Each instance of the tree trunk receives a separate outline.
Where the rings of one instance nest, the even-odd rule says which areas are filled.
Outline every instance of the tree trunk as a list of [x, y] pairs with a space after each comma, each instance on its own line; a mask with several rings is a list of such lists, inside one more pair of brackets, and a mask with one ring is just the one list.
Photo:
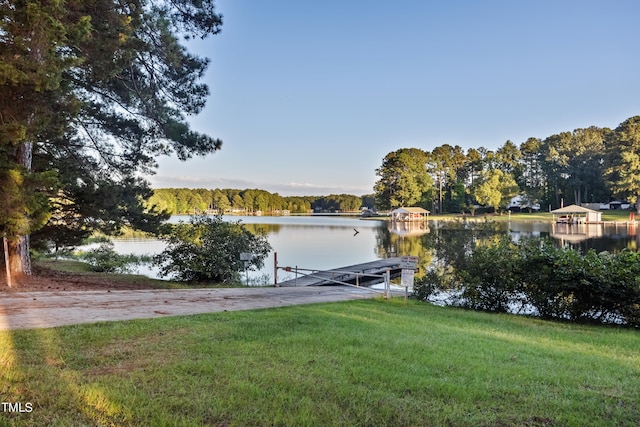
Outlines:
[[17, 241], [8, 241], [9, 268], [12, 276], [15, 279], [25, 275], [32, 275], [30, 254], [29, 251], [29, 236], [20, 236]]
[[439, 178], [439, 197], [438, 214], [442, 214], [443, 210], [443, 180], [442, 173]]
[[[11, 238], [8, 243], [9, 255], [8, 263], [12, 275], [18, 278], [21, 276], [32, 274], [30, 254], [29, 236], [25, 231], [24, 235], [20, 235], [16, 238]], [[29, 173], [32, 169], [33, 142], [25, 142], [18, 147], [16, 151], [16, 163], [24, 167]]]

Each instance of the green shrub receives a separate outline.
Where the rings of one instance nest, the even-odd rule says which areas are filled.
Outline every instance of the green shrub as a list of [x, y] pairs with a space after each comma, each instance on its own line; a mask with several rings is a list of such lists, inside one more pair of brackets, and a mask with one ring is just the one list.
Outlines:
[[467, 261], [466, 268], [459, 270], [458, 275], [463, 285], [461, 297], [464, 305], [475, 309], [498, 312], [508, 312], [517, 298], [517, 293], [519, 284], [518, 263], [518, 256], [513, 244], [503, 239], [499, 244], [476, 247]]
[[108, 241], [100, 243], [98, 247], [79, 254], [79, 258], [89, 264], [94, 272], [117, 273], [131, 273], [136, 265], [144, 261], [139, 257], [133, 254], [125, 255], [119, 254], [114, 250], [114, 246], [112, 242]]
[[254, 256], [248, 263], [247, 269], [262, 268], [265, 259], [271, 249], [266, 237], [263, 233], [252, 234], [239, 222], [226, 222], [219, 216], [193, 215], [190, 223], [178, 223], [173, 229], [162, 237], [167, 245], [163, 252], [154, 257], [154, 264], [160, 267], [160, 273], [169, 276], [178, 281], [191, 282], [211, 281], [221, 283], [237, 283], [241, 281], [240, 274], [245, 268], [245, 262], [239, 258], [241, 253], [250, 253]]
[[485, 246], [476, 246], [468, 256], [464, 265], [453, 266], [451, 275], [456, 285], [451, 285], [451, 277], [446, 278], [442, 271], [432, 270], [421, 280], [416, 283], [415, 292], [418, 298], [428, 300], [439, 291], [449, 293], [454, 304], [479, 310], [502, 312], [531, 312], [543, 318], [584, 322], [615, 323], [640, 327], [640, 254], [626, 250], [616, 254], [603, 253], [599, 254], [592, 250], [583, 255], [574, 249], [556, 247], [549, 240], [531, 239], [515, 243], [506, 238]]

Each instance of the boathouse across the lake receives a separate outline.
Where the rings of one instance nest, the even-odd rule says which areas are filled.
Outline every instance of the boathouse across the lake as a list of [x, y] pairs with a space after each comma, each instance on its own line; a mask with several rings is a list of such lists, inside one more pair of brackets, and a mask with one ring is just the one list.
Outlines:
[[391, 214], [392, 221], [404, 222], [411, 221], [426, 221], [428, 218], [429, 211], [419, 207], [401, 207], [392, 211]]

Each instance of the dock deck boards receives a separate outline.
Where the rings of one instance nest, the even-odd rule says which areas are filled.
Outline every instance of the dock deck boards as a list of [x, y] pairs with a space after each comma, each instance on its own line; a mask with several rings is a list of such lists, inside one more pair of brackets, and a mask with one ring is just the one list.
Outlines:
[[304, 273], [299, 272], [300, 276], [278, 283], [278, 286], [284, 287], [301, 286], [315, 286], [336, 284], [340, 282], [347, 282], [352, 283], [356, 281], [356, 278], [363, 282], [367, 280], [365, 274], [384, 274], [387, 269], [391, 269], [391, 275], [400, 273], [400, 257], [381, 259], [365, 263], [359, 264], [323, 271], [309, 273], [306, 269]]

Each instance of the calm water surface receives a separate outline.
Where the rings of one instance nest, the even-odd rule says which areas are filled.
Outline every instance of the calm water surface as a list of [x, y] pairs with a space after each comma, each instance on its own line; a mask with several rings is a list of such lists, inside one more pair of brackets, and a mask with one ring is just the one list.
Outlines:
[[[438, 259], [460, 255], [479, 235], [473, 231], [479, 225], [472, 223], [430, 221], [426, 224], [408, 223], [392, 223], [382, 220], [362, 220], [355, 217], [321, 216], [256, 217], [251, 216], [233, 216], [224, 218], [230, 221], [240, 221], [252, 232], [262, 231], [266, 233], [273, 250], [260, 271], [249, 272], [252, 279], [264, 283], [273, 283], [274, 271], [274, 251], [277, 255], [278, 265], [319, 270], [331, 269], [393, 256], [412, 255], [419, 256], [423, 267]], [[617, 251], [627, 248], [635, 251], [640, 245], [640, 235], [634, 226], [623, 224], [589, 225], [570, 225], [547, 222], [496, 222], [483, 234], [508, 234], [515, 240], [532, 236], [551, 237], [560, 245], [568, 245], [583, 251], [593, 248], [599, 251]], [[119, 253], [156, 254], [163, 250], [164, 243], [156, 239], [114, 239], [115, 248]], [[142, 265], [138, 272], [158, 278], [157, 270]], [[278, 281], [293, 278], [293, 274], [278, 270]], [[173, 216], [170, 222], [189, 221], [189, 216]]]

